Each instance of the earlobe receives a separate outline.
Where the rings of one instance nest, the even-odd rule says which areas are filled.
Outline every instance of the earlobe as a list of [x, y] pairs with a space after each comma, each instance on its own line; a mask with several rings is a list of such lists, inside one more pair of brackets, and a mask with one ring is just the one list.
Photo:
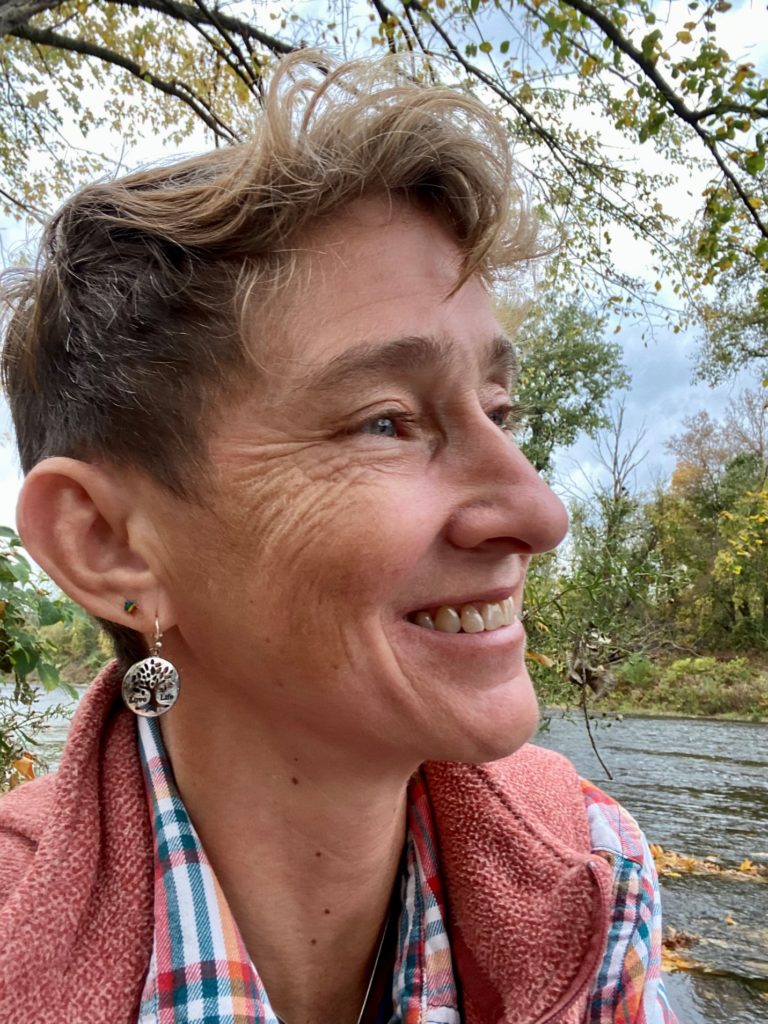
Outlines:
[[[160, 597], [158, 581], [148, 559], [149, 549], [144, 530], [137, 526], [141, 521], [140, 513], [133, 505], [130, 491], [118, 477], [102, 467], [71, 458], [53, 457], [42, 461], [31, 470], [24, 483], [17, 508], [18, 530], [24, 545], [31, 555], [65, 593], [93, 615], [126, 625], [142, 632], [151, 632]], [[126, 601], [135, 602], [136, 608], [131, 612], [126, 609]]]

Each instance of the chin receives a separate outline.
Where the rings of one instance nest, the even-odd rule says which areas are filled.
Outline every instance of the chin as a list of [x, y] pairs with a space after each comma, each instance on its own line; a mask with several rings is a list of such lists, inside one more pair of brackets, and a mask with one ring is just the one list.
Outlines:
[[499, 760], [512, 755], [534, 736], [539, 726], [540, 716], [538, 702], [527, 670], [523, 669], [521, 673], [503, 687], [502, 692], [486, 693], [483, 700], [475, 707], [463, 709], [464, 713], [458, 719], [454, 717], [450, 727], [446, 728], [436, 746], [439, 753], [424, 760], [442, 760], [478, 764]]

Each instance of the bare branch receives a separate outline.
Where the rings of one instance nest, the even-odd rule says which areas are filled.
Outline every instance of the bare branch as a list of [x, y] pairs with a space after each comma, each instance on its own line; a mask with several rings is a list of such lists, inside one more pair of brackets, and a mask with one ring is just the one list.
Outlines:
[[0, 0], [0, 38], [8, 34], [12, 34], [16, 27], [24, 24], [37, 14], [59, 7], [62, 0]]
[[121, 68], [162, 92], [179, 100], [189, 107], [209, 128], [217, 138], [230, 143], [238, 141], [237, 133], [217, 116], [208, 104], [186, 84], [175, 80], [167, 81], [160, 78], [138, 63], [102, 46], [59, 34], [47, 29], [37, 29], [27, 26], [18, 27], [10, 34], [40, 46], [49, 46], [95, 58], [104, 62]]
[[[381, 23], [385, 25], [389, 23], [390, 19], [394, 19], [394, 13], [380, 0], [372, 0], [372, 4], [380, 18]], [[388, 47], [391, 54], [396, 54], [397, 50], [395, 41], [393, 35], [388, 35]]]
[[210, 22], [217, 30], [229, 47], [236, 60], [232, 60], [230, 56], [216, 47], [217, 51], [221, 54], [227, 63], [250, 90], [256, 82], [250, 67], [250, 63], [246, 58], [233, 37], [229, 32], [219, 16], [219, 12], [208, 8], [203, 0], [195, 0], [196, 5], [204, 15], [209, 18]]
[[256, 42], [277, 56], [283, 56], [296, 51], [298, 47], [272, 36], [246, 21], [220, 11], [216, 11], [216, 22], [212, 22], [198, 7], [176, 0], [110, 0], [110, 2], [136, 9], [144, 9], [156, 11], [192, 25], [200, 23], [209, 24], [213, 27], [222, 26], [227, 32], [239, 35], [242, 39]]
[[36, 221], [42, 224], [46, 222], [49, 216], [49, 213], [24, 201], [0, 188], [0, 196], [13, 206], [17, 207]]

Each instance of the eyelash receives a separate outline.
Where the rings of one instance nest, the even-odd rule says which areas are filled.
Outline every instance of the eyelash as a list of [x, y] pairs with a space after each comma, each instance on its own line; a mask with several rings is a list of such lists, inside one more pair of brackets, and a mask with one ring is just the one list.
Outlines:
[[[387, 435], [377, 435], [375, 431], [365, 431], [365, 428], [382, 421], [391, 420], [399, 430], [398, 437], [403, 437], [401, 428], [406, 427], [406, 433], [420, 422], [417, 416], [407, 413], [400, 409], [384, 410], [384, 411], [366, 420], [358, 427], [356, 432], [364, 432], [374, 436], [389, 436]], [[492, 422], [496, 422], [492, 417], [501, 416], [501, 422], [496, 423], [500, 430], [511, 433], [518, 428], [520, 416], [520, 404], [507, 402], [493, 409], [488, 413], [488, 417]]]
[[502, 430], [513, 433], [519, 426], [521, 415], [521, 407], [519, 403], [515, 402], [508, 402], [489, 412], [489, 419], [499, 413], [502, 417], [502, 423], [497, 424]]

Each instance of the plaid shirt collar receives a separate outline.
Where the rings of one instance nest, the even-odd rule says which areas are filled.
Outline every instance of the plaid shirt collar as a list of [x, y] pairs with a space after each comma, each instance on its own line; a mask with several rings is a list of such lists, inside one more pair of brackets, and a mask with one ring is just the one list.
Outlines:
[[[153, 948], [140, 1004], [139, 1024], [279, 1024], [266, 991], [249, 956], [231, 912], [177, 790], [157, 720], [139, 718], [139, 746], [152, 818], [155, 856], [155, 916]], [[409, 788], [405, 870], [401, 885], [401, 910], [392, 991], [392, 1009], [387, 1024], [460, 1024], [460, 1020], [429, 804], [421, 778], [416, 777]]]

